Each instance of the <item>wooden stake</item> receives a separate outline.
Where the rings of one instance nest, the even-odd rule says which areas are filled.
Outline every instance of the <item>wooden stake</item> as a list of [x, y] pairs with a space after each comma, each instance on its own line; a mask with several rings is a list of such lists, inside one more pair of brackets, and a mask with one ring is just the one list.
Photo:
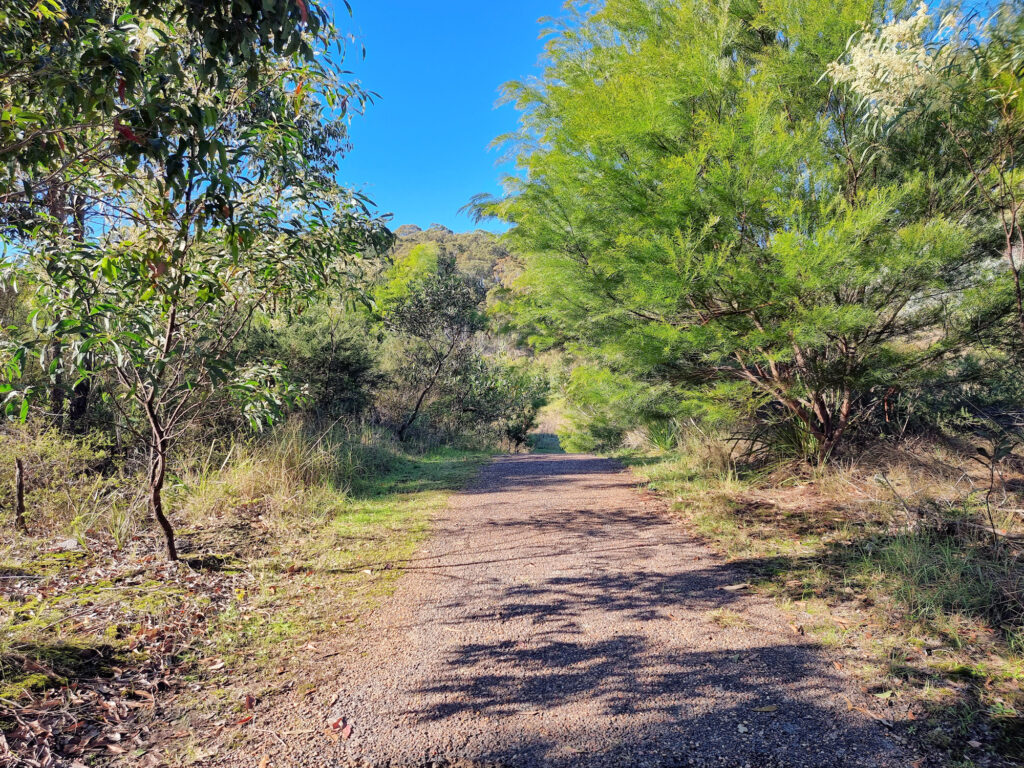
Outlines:
[[24, 470], [21, 458], [15, 458], [16, 467], [15, 480], [15, 518], [16, 528], [23, 533], [28, 533], [25, 517], [24, 494]]

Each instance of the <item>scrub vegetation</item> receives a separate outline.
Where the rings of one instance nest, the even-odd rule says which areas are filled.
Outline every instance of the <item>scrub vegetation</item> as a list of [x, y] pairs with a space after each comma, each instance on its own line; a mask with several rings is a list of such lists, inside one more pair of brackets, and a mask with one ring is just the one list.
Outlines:
[[[863, 0], [611, 0], [571, 3], [548, 26], [540, 76], [504, 86], [521, 123], [500, 142], [517, 165], [502, 196], [474, 198], [468, 210], [506, 224], [506, 235], [398, 225], [343, 181], [350, 125], [375, 99], [345, 68], [354, 40], [319, 0], [13, 0], [0, 7], [0, 245], [0, 758], [19, 766], [210, 761], [262, 700], [302, 681], [316, 661], [341, 654], [345, 636], [389, 590], [442, 504], [494, 451], [567, 451], [618, 454], [671, 502], [681, 521], [750, 572], [748, 588], [772, 594], [792, 616], [793, 630], [834, 648], [886, 708], [885, 725], [959, 766], [1003, 766], [1024, 759], [1024, 175], [1024, 8], [1018, 0], [963, 7]], [[708, 618], [723, 630], [742, 626], [745, 616], [722, 608]]]

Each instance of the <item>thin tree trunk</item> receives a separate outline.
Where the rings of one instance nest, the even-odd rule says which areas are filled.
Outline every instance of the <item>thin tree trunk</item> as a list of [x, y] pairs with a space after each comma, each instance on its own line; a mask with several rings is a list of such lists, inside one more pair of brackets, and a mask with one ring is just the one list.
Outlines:
[[[85, 370], [79, 373], [86, 375], [74, 385], [71, 392], [68, 408], [67, 428], [73, 434], [84, 434], [87, 430], [86, 419], [91, 391], [92, 359], [87, 353], [83, 361]], [[73, 231], [76, 244], [83, 245], [85, 241], [85, 197], [77, 194], [74, 199], [73, 210]]]
[[433, 380], [421, 393], [411, 414], [401, 426], [398, 431], [398, 435], [400, 442], [405, 442], [408, 430], [412, 427], [419, 414], [421, 408], [426, 396], [433, 387]]
[[420, 394], [412, 413], [400, 427], [398, 431], [398, 435], [400, 442], [404, 442], [408, 431], [412, 426], [418, 417], [421, 408], [426, 397], [436, 384], [445, 363], [450, 355], [454, 345], [454, 343], [449, 349], [447, 354], [440, 359], [427, 385]]
[[15, 525], [17, 530], [23, 533], [27, 533], [28, 531], [25, 515], [24, 494], [24, 470], [21, 458], [15, 458]]
[[166, 438], [154, 429], [150, 466], [150, 504], [152, 511], [164, 534], [169, 561], [178, 561], [178, 556], [175, 541], [175, 534], [172, 526], [164, 511], [162, 493], [166, 475]]
[[47, 356], [53, 371], [53, 376], [49, 393], [50, 409], [53, 415], [55, 426], [60, 430], [63, 426], [63, 411], [66, 398], [60, 360], [63, 353], [63, 346], [59, 338], [49, 342]]
[[87, 430], [86, 416], [88, 412], [89, 398], [91, 390], [91, 384], [89, 378], [84, 378], [73, 387], [68, 409], [68, 429], [73, 434], [79, 435], [84, 434]]

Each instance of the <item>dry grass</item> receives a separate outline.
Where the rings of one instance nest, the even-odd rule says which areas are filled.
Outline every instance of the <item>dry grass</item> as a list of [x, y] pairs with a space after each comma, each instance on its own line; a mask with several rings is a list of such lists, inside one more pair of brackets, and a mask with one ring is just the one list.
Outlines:
[[706, 618], [712, 623], [724, 629], [740, 627], [747, 627], [751, 626], [751, 621], [738, 612], [725, 608], [721, 608], [706, 612]]

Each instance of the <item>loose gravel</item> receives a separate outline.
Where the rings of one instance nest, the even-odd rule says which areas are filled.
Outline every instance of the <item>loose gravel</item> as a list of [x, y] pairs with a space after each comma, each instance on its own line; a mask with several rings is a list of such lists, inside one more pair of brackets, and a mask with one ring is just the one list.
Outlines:
[[434, 535], [409, 565], [397, 591], [376, 613], [343, 663], [327, 722], [336, 724], [335, 735], [289, 739], [273, 765], [435, 768], [454, 766], [525, 768], [726, 766], [755, 768], [819, 766], [911, 766], [915, 759], [892, 740], [882, 724], [862, 712], [865, 697], [812, 643], [794, 632], [772, 602], [737, 587], [745, 578], [667, 515], [660, 501], [639, 491], [633, 478], [613, 461], [587, 456], [533, 455], [501, 457], [486, 467], [472, 487], [457, 496], [435, 524]]

